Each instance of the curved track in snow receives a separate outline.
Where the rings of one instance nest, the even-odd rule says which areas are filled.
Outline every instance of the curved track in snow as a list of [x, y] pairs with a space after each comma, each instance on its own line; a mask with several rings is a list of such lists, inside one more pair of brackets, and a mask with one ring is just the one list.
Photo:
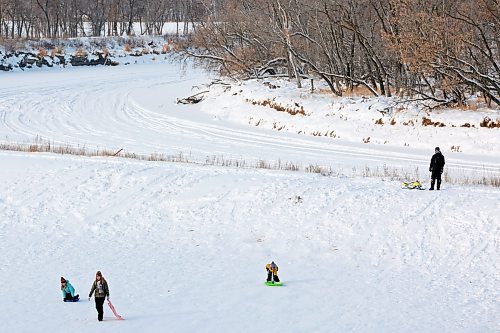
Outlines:
[[[378, 145], [366, 145], [337, 140], [267, 130], [252, 126], [244, 126], [215, 119], [209, 115], [200, 111], [199, 105], [176, 105], [176, 99], [191, 94], [191, 87], [208, 82], [207, 76], [200, 72], [191, 70], [185, 71], [177, 64], [152, 64], [112, 68], [83, 68], [23, 73], [8, 73], [0, 77], [0, 140], [11, 142], [33, 142], [37, 136], [57, 143], [114, 149], [123, 148], [132, 152], [147, 154], [153, 152], [189, 154], [194, 159], [203, 160], [208, 154], [248, 160], [287, 161], [304, 165], [314, 164], [341, 169], [389, 166], [413, 170], [417, 167], [425, 175], [431, 152], [408, 148], [397, 148]], [[481, 175], [485, 173], [500, 173], [500, 157], [455, 154], [447, 156], [447, 167], [451, 171]]]

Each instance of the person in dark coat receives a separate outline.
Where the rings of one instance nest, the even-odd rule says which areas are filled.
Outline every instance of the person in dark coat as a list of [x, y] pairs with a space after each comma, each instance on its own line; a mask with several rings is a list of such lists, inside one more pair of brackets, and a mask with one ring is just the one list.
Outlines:
[[430, 164], [429, 170], [431, 173], [431, 186], [429, 190], [434, 190], [434, 186], [436, 181], [437, 181], [437, 185], [436, 189], [440, 191], [441, 179], [441, 174], [443, 173], [443, 169], [445, 164], [445, 159], [441, 152], [439, 147], [435, 147], [435, 154], [432, 156]]
[[94, 293], [95, 299], [96, 309], [98, 313], [98, 321], [103, 321], [103, 306], [106, 296], [109, 301], [109, 291], [107, 282], [102, 275], [100, 271], [97, 271], [95, 280], [92, 285], [91, 290], [89, 294], [89, 301]]

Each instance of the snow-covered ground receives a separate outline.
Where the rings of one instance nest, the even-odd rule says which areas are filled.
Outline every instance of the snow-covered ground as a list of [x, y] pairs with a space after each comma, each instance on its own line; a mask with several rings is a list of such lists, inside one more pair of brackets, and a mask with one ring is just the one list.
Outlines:
[[[248, 125], [311, 136], [325, 137], [330, 141], [361, 143], [365, 145], [388, 145], [393, 149], [406, 147], [424, 149], [434, 146], [440, 146], [444, 152], [452, 152], [459, 157], [461, 153], [484, 154], [488, 155], [500, 151], [500, 108], [488, 108], [476, 97], [469, 100], [470, 105], [474, 105], [476, 109], [467, 111], [459, 109], [441, 108], [432, 109], [422, 106], [429, 103], [406, 103], [397, 98], [365, 96], [337, 97], [332, 95], [326, 84], [319, 82], [314, 83], [315, 90], [311, 92], [310, 81], [303, 81], [303, 88], [297, 90], [295, 82], [290, 82], [286, 79], [272, 79], [268, 79], [245, 81], [240, 84], [229, 87], [222, 85], [213, 87], [207, 95], [204, 111], [217, 117]], [[480, 127], [485, 118], [489, 119], [488, 124], [495, 123], [496, 128]], [[276, 108], [286, 110], [281, 112], [276, 112]]]
[[[497, 332], [499, 327], [499, 192], [496, 188], [451, 186], [440, 192], [418, 191], [401, 191], [395, 183], [371, 179], [332, 178], [306, 173], [260, 170], [247, 170], [128, 160], [3, 152], [0, 177], [0, 251], [3, 255], [0, 270], [0, 319], [5, 332], [62, 331], [97, 332], [105, 328], [106, 332], [221, 332], [332, 332]], [[107, 308], [104, 323], [98, 323], [93, 303], [86, 300], [96, 269], [101, 270], [109, 282], [111, 298], [126, 321], [115, 321]], [[77, 303], [62, 303], [57, 281], [61, 275], [71, 280], [84, 301]], [[278, 262], [283, 288], [270, 288], [263, 285], [266, 261]]]
[[[352, 170], [387, 166], [417, 171], [415, 177], [425, 177], [433, 147], [441, 145], [447, 160], [447, 172], [456, 178], [500, 174], [499, 129], [451, 127], [450, 123], [475, 122], [485, 114], [496, 115], [498, 110], [479, 110], [475, 113], [440, 112], [439, 118], [449, 124], [444, 128], [418, 126], [396, 125], [379, 125], [358, 115], [353, 122], [343, 119], [357, 108], [367, 117], [374, 107], [390, 105], [391, 101], [351, 99], [339, 101], [293, 89], [285, 82], [273, 81], [283, 89], [272, 89], [256, 81], [224, 88], [220, 85], [206, 86], [212, 76], [174, 61], [157, 63], [146, 59], [134, 65], [111, 67], [54, 69], [0, 74], [0, 141], [32, 143], [37, 136], [56, 143], [130, 151], [137, 153], [182, 153], [197, 162], [213, 155], [250, 161], [288, 161], [303, 165], [315, 164], [343, 171], [338, 178], [309, 173], [137, 161], [132, 159], [73, 157], [41, 153], [0, 152], [0, 301], [0, 321], [5, 332], [62, 331], [98, 332], [106, 325], [106, 332], [223, 332], [497, 332], [500, 328], [500, 189], [493, 187], [444, 184], [441, 192], [400, 190], [400, 182], [377, 178], [352, 177]], [[109, 282], [112, 301], [127, 321], [114, 321], [107, 308], [104, 323], [97, 323], [95, 310], [86, 298], [96, 270], [101, 270]], [[281, 103], [299, 103], [309, 115], [294, 116], [246, 101], [267, 99], [270, 95]], [[73, 304], [63, 303], [59, 291], [59, 276], [68, 277], [84, 300]], [[266, 263], [275, 259], [286, 286], [272, 289], [263, 285]], [[205, 101], [191, 105], [176, 104], [177, 99], [207, 90]], [[312, 135], [316, 129], [340, 132], [340, 137]], [[450, 152], [449, 143], [462, 147], [463, 152]], [[416, 109], [401, 118], [420, 117]], [[372, 133], [370, 143], [362, 143], [367, 133]], [[269, 124], [279, 121], [280, 131]], [[386, 134], [386, 144], [379, 138]]]
[[[480, 112], [461, 112], [460, 122], [476, 123], [476, 128], [441, 128], [421, 126], [410, 127], [401, 124], [381, 126], [374, 123], [369, 113], [381, 114], [356, 100], [343, 100], [347, 110], [352, 105], [361, 104], [359, 114], [365, 115], [364, 120], [353, 111], [344, 112], [350, 120], [344, 120], [341, 112], [338, 116], [325, 116], [331, 109], [332, 98], [327, 99], [325, 95], [311, 96], [307, 89], [297, 91], [291, 87], [272, 92], [276, 98], [305, 105], [306, 110], [317, 110], [310, 116], [292, 115], [244, 102], [250, 96], [261, 100], [270, 89], [254, 81], [246, 85], [234, 85], [228, 90], [217, 85], [207, 88], [210, 78], [205, 72], [192, 69], [173, 60], [156, 63], [140, 58], [143, 63], [112, 67], [54, 69], [21, 73], [11, 72], [0, 75], [0, 140], [10, 142], [33, 142], [38, 136], [59, 144], [84, 145], [90, 148], [124, 149], [131, 152], [148, 154], [154, 152], [173, 154], [181, 152], [197, 161], [213, 155], [246, 160], [287, 161], [304, 165], [313, 164], [332, 168], [349, 175], [354, 167], [359, 171], [367, 167], [383, 169], [384, 165], [404, 169], [421, 180], [426, 178], [429, 161], [436, 145], [441, 147], [447, 159], [447, 169], [450, 176], [456, 179], [464, 177], [480, 178], [500, 174], [500, 128], [479, 128]], [[205, 101], [194, 105], [176, 104], [177, 99], [210, 89]], [[336, 128], [340, 138], [311, 135], [315, 131], [327, 131]], [[272, 129], [271, 123], [285, 122], [290, 131]], [[450, 142], [463, 148], [463, 152], [451, 152]], [[494, 120], [500, 111], [488, 110]], [[370, 136], [373, 141], [364, 144], [363, 139]], [[262, 119], [262, 126], [254, 126], [257, 120]], [[377, 139], [383, 136], [388, 143], [382, 143]], [[374, 99], [373, 104], [389, 103]], [[297, 96], [289, 97], [293, 90]]]

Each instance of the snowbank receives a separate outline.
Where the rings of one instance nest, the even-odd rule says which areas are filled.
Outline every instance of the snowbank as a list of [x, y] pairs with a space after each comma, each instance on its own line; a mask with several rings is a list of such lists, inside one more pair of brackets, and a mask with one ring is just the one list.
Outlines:
[[468, 111], [446, 108], [432, 110], [419, 103], [405, 103], [397, 98], [357, 96], [343, 97], [336, 97], [329, 93], [327, 88], [316, 81], [315, 90], [311, 92], [309, 81], [303, 81], [303, 89], [298, 89], [294, 83], [284, 79], [269, 79], [244, 81], [237, 84], [232, 83], [212, 86], [202, 104], [202, 110], [220, 119], [242, 124], [304, 135], [327, 138], [331, 141], [347, 141], [369, 145], [386, 145], [396, 147], [409, 147], [425, 149], [431, 149], [435, 146], [440, 146], [444, 152], [457, 153], [463, 152], [491, 154], [500, 151], [500, 110], [483, 107]]
[[0, 47], [0, 71], [11, 71], [54, 68], [64, 68], [73, 66], [120, 65], [125, 65], [148, 62], [163, 61], [171, 58], [166, 55], [173, 51], [175, 44], [170, 37], [151, 36], [131, 37], [86, 37], [66, 39], [44, 39], [32, 41], [16, 42], [8, 47]]

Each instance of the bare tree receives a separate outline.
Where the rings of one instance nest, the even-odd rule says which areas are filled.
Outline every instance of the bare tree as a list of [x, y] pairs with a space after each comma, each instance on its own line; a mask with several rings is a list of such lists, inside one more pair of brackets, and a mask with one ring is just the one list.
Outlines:
[[217, 17], [224, 17], [224, 21], [217, 20], [215, 14], [201, 25], [195, 36], [196, 52], [188, 51], [190, 55], [220, 64], [223, 71], [242, 75], [260, 75], [262, 67], [285, 67], [289, 78], [295, 77], [300, 87], [300, 77], [306, 71], [323, 79], [335, 94], [340, 95], [343, 90], [363, 86], [373, 94], [391, 96], [394, 90], [398, 95], [432, 100], [442, 104], [465, 104], [467, 94], [480, 93], [488, 103], [500, 104], [500, 83], [499, 58], [500, 36], [499, 5], [498, 0], [480, 0], [473, 2], [466, 0], [322, 0], [315, 1], [299, 0], [227, 0], [222, 10]]

